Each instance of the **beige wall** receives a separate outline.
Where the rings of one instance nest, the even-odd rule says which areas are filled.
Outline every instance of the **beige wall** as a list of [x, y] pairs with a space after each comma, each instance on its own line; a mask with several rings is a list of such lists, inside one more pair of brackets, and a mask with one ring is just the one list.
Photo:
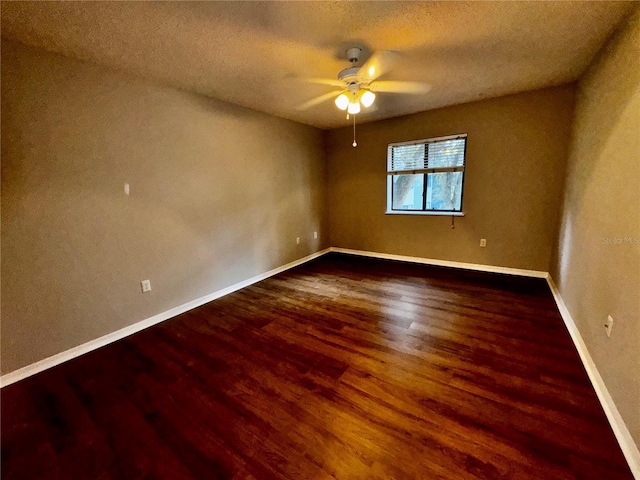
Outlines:
[[[574, 91], [572, 86], [563, 86], [461, 105], [363, 125], [357, 127], [358, 148], [352, 148], [352, 127], [331, 131], [328, 136], [329, 188], [328, 198], [331, 244], [340, 247], [464, 262], [548, 271], [552, 248], [555, 239], [573, 107]], [[388, 143], [446, 135], [468, 133], [463, 205], [466, 217], [455, 219], [455, 229], [450, 229], [451, 217], [402, 215], [386, 215], [386, 156]], [[487, 248], [479, 248], [480, 238], [487, 238]]]
[[[636, 443], [640, 446], [640, 246], [637, 242], [640, 235], [640, 8], [634, 14], [596, 59], [579, 84], [566, 187], [557, 255], [551, 273], [601, 375]], [[608, 314], [615, 318], [611, 338], [607, 338], [603, 327]], [[610, 243], [605, 237], [623, 239], [621, 243]], [[631, 238], [631, 243], [625, 243], [624, 237]]]
[[[324, 152], [322, 132], [290, 121], [153, 84], [140, 79], [22, 45], [2, 41], [2, 373], [6, 373], [299, 258], [325, 247], [323, 224]], [[154, 291], [142, 295], [139, 282], [150, 278]], [[131, 196], [124, 196], [123, 183], [130, 182]], [[313, 240], [313, 230], [320, 231], [320, 240]]]
[[[357, 249], [529, 269], [551, 271], [603, 377], [636, 441], [640, 443], [640, 304], [640, 247], [636, 244], [604, 244], [603, 237], [640, 237], [640, 135], [638, 45], [638, 10], [624, 32], [616, 37], [580, 83], [563, 208], [560, 212], [574, 97], [573, 86], [545, 89], [358, 126], [358, 149], [351, 148], [351, 127], [324, 133], [314, 129], [239, 107], [152, 84], [147, 81], [14, 43], [2, 41], [2, 374], [14, 370], [331, 245]], [[385, 215], [387, 143], [464, 132], [469, 134], [463, 218], [456, 218], [456, 229], [450, 229], [450, 218]], [[601, 324], [608, 313], [617, 320], [611, 340], [606, 338]], [[154, 291], [141, 295], [138, 281], [150, 278]], [[131, 184], [131, 196], [124, 196], [123, 183]], [[480, 237], [489, 240], [486, 249], [478, 246]], [[321, 239], [314, 242], [312, 231], [319, 230]]]

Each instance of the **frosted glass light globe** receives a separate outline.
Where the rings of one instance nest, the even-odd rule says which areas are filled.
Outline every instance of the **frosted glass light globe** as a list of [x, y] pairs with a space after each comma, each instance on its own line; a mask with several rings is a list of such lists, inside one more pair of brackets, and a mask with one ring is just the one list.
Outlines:
[[376, 97], [376, 96], [373, 92], [369, 91], [364, 91], [364, 92], [361, 97], [360, 100], [362, 104], [365, 108], [369, 107], [373, 104]]
[[335, 105], [341, 110], [346, 110], [349, 104], [349, 99], [347, 95], [343, 93], [342, 92], [335, 100]]

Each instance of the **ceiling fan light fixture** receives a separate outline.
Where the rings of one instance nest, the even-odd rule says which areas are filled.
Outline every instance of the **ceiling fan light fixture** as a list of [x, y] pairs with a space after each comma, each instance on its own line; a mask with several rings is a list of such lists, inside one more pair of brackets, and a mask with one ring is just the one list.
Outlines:
[[373, 92], [367, 90], [365, 91], [364, 91], [360, 99], [360, 101], [365, 108], [369, 107], [374, 103], [376, 96]]
[[349, 104], [349, 99], [347, 95], [343, 93], [342, 92], [335, 100], [335, 105], [341, 110], [346, 110]]
[[356, 100], [349, 103], [347, 112], [350, 114], [356, 114], [360, 113], [361, 110], [360, 105], [360, 101]]

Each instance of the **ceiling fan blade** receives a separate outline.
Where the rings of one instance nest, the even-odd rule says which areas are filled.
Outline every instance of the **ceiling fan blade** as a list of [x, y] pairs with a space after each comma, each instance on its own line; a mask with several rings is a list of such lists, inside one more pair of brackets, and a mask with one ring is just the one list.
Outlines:
[[431, 86], [423, 83], [403, 81], [374, 81], [369, 86], [370, 90], [374, 92], [400, 93], [409, 94], [424, 94], [431, 90]]
[[289, 79], [300, 82], [304, 83], [325, 85], [338, 87], [344, 85], [343, 83], [336, 79], [323, 78], [311, 77], [300, 77], [290, 76]]
[[381, 50], [372, 54], [362, 67], [359, 69], [358, 75], [361, 79], [367, 82], [373, 81], [393, 68], [400, 56], [398, 52], [390, 50]]
[[322, 103], [333, 98], [338, 96], [339, 94], [343, 93], [343, 90], [337, 90], [322, 95], [314, 98], [298, 106], [296, 110], [306, 110]]

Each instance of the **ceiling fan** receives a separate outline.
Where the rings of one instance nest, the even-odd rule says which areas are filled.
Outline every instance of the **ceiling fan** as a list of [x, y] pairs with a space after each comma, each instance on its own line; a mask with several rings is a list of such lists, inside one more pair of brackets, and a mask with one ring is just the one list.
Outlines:
[[368, 109], [374, 103], [377, 93], [426, 94], [431, 88], [428, 84], [404, 81], [396, 81], [376, 80], [381, 76], [390, 71], [400, 56], [398, 52], [387, 50], [376, 51], [361, 67], [356, 66], [360, 58], [362, 51], [359, 47], [351, 47], [346, 52], [347, 59], [351, 62], [351, 66], [339, 72], [336, 80], [319, 78], [299, 78], [303, 82], [339, 87], [338, 89], [312, 99], [298, 106], [298, 110], [306, 110], [331, 99], [335, 97], [335, 104], [341, 110], [347, 110], [348, 114], [358, 114], [361, 110], [361, 106]]

